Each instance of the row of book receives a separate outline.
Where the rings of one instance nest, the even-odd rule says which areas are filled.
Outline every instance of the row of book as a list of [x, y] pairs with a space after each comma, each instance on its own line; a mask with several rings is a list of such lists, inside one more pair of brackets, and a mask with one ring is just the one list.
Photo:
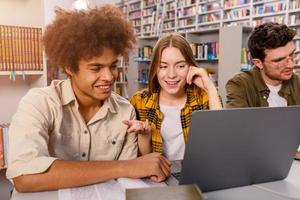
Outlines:
[[225, 12], [224, 15], [224, 19], [233, 19], [245, 17], [250, 15], [250, 10], [247, 8], [241, 8], [243, 9], [233, 10], [228, 11], [230, 12]]
[[145, 10], [143, 10], [143, 16], [153, 15], [151, 14], [154, 12], [156, 12], [156, 7], [151, 7]]
[[42, 71], [43, 67], [42, 30], [41, 28], [24, 27], [16, 26], [12, 26], [0, 25], [0, 71]]
[[289, 24], [293, 25], [297, 25], [300, 24], [300, 15], [298, 14], [294, 15], [290, 15], [289, 18]]
[[140, 2], [139, 1], [133, 4], [130, 4], [129, 7], [129, 12], [131, 12], [141, 8]]
[[145, 84], [145, 85], [148, 84], [148, 79], [149, 69], [145, 68], [146, 69], [139, 69], [138, 72], [138, 83]]
[[202, 23], [209, 22], [219, 21], [220, 19], [220, 13], [210, 13], [206, 15], [199, 16], [198, 21], [198, 23]]
[[229, 8], [234, 7], [240, 5], [246, 4], [250, 2], [246, 0], [225, 0], [224, 3], [224, 8]]
[[0, 124], [0, 170], [7, 167], [7, 163], [8, 163], [7, 159], [8, 145], [8, 130], [9, 124]]
[[175, 2], [170, 2], [166, 4], [166, 9], [167, 11], [174, 10], [176, 5]]
[[140, 10], [133, 12], [129, 13], [129, 17], [130, 19], [134, 18], [138, 18], [141, 17], [141, 11]]
[[274, 22], [281, 23], [283, 24], [285, 20], [285, 15], [277, 15], [279, 16], [265, 17], [257, 20], [253, 20], [252, 24], [254, 27], [267, 22]]
[[245, 48], [242, 48], [241, 55], [241, 71], [247, 71], [251, 68], [253, 64], [252, 64], [250, 52]]
[[190, 44], [191, 48], [193, 52], [194, 57], [197, 59], [210, 60], [214, 60], [218, 58], [219, 56], [219, 43], [217, 42], [211, 42], [209, 43], [194, 43]]
[[178, 20], [178, 26], [179, 28], [182, 27], [193, 25], [195, 25], [195, 19], [193, 18], [189, 18], [185, 19], [182, 19]]
[[196, 3], [196, 0], [178, 0], [177, 3], [177, 7], [183, 7], [192, 5]]
[[167, 12], [165, 17], [164, 20], [175, 20], [175, 12]]
[[243, 20], [245, 21], [238, 21], [230, 22], [226, 22], [222, 25], [227, 27], [238, 26], [250, 26], [250, 21], [247, 19]]
[[125, 72], [121, 70], [119, 70], [119, 72], [118, 77], [116, 81], [122, 83], [126, 83], [128, 81], [127, 77], [126, 72]]
[[255, 7], [254, 12], [256, 14], [274, 13], [278, 12], [283, 11], [286, 9], [286, 4], [284, 3], [276, 3], [272, 4], [269, 4], [259, 5]]
[[156, 4], [154, 3], [158, 3], [158, 1], [152, 0], [144, 0], [143, 2], [143, 6], [146, 7], [152, 6]]
[[177, 15], [179, 18], [182, 17], [195, 15], [197, 12], [195, 7], [188, 7], [190, 8], [182, 9], [184, 8], [177, 10]]
[[298, 0], [293, 0], [295, 1], [290, 1], [289, 4], [289, 9], [299, 9], [300, 7], [300, 1]]
[[166, 23], [163, 24], [163, 26], [164, 30], [169, 29], [175, 28], [175, 22], [171, 22], [173, 21]]
[[220, 2], [214, 2], [210, 4], [207, 4], [199, 5], [198, 9], [198, 13], [201, 13], [210, 11], [217, 10], [221, 8]]
[[140, 58], [147, 59], [151, 59], [153, 48], [152, 46], [145, 46], [138, 49], [138, 57]]

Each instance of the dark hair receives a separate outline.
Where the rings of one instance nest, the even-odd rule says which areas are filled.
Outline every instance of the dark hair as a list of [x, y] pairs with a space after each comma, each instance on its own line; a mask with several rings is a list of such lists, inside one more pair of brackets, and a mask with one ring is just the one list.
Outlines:
[[181, 35], [177, 33], [169, 33], [160, 37], [160, 39], [159, 39], [154, 47], [151, 64], [150, 66], [150, 70], [148, 78], [148, 83], [149, 81], [148, 88], [149, 92], [152, 93], [158, 92], [161, 86], [160, 85], [157, 78], [157, 74], [158, 68], [160, 65], [161, 59], [161, 55], [163, 50], [168, 47], [174, 47], [178, 48], [185, 59], [186, 63], [190, 65], [197, 66], [196, 62], [195, 62], [192, 50], [189, 44], [185, 38]]
[[261, 60], [263, 63], [265, 56], [265, 52], [263, 52], [267, 49], [273, 49], [284, 46], [289, 42], [293, 40], [294, 36], [296, 35], [296, 31], [288, 27], [284, 24], [280, 24], [272, 22], [268, 22], [258, 26], [253, 30], [249, 38], [248, 43], [248, 47], [251, 54], [252, 58], [257, 58]]
[[45, 50], [48, 60], [52, 66], [64, 68], [67, 66], [71, 66], [72, 70], [76, 72], [78, 69], [78, 64], [81, 59], [89, 59], [95, 56], [101, 55], [104, 48], [110, 48], [118, 55], [126, 55], [133, 47], [136, 41], [131, 23], [125, 19], [121, 11], [118, 7], [111, 5], [105, 5], [100, 7], [96, 7], [88, 10], [76, 10], [68, 11], [58, 8], [56, 10], [56, 18], [52, 24], [48, 25], [45, 31], [43, 39]]

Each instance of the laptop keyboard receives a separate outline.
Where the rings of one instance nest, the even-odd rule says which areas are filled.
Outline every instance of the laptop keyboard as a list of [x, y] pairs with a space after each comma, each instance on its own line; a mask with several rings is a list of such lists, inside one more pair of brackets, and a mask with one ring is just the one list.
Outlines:
[[172, 176], [178, 180], [180, 179], [181, 173], [182, 172], [175, 172], [170, 174], [172, 175]]

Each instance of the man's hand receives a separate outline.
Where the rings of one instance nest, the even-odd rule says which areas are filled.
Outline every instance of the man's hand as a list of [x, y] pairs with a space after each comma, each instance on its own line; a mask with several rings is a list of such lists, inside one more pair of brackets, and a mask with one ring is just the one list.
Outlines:
[[166, 177], [170, 176], [171, 170], [171, 162], [159, 153], [152, 153], [139, 157], [136, 159], [126, 162], [127, 168], [128, 177], [131, 178], [137, 178], [150, 177], [152, 181], [159, 182], [163, 181], [167, 178]]

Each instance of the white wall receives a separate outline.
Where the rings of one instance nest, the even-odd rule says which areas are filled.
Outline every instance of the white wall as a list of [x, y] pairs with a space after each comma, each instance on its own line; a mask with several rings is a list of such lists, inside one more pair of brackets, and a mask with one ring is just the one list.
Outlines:
[[72, 3], [75, 1], [73, 0], [44, 0], [44, 4], [43, 7], [44, 11], [43, 16], [44, 14], [44, 25], [46, 25], [50, 23], [55, 17], [55, 15], [54, 10], [56, 6], [66, 9], [71, 9]]
[[0, 0], [0, 24], [5, 25], [14, 25], [27, 26], [31, 26], [42, 27], [43, 25], [43, 20], [44, 22], [43, 16], [42, 1], [40, 0]]

